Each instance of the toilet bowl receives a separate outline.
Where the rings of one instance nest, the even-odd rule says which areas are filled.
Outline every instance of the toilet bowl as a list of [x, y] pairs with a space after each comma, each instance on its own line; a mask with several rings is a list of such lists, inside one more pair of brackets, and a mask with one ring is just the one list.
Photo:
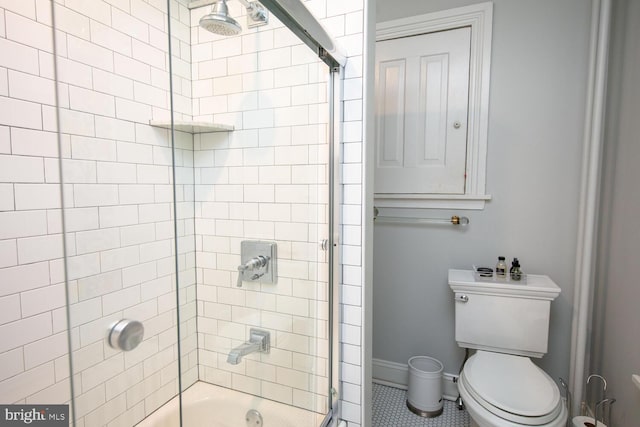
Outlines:
[[466, 362], [457, 383], [462, 400], [472, 420], [472, 426], [487, 427], [521, 427], [525, 426], [562, 427], [566, 425], [568, 414], [557, 385], [552, 378], [532, 362], [531, 357], [541, 358], [547, 352], [550, 304], [560, 294], [560, 288], [547, 276], [527, 274], [526, 279], [515, 283], [503, 280], [486, 279], [466, 270], [449, 270], [449, 285], [454, 292], [456, 341], [462, 347], [477, 350]]
[[477, 427], [518, 427], [527, 426], [550, 427], [562, 427], [566, 425], [568, 414], [558, 388], [553, 380], [527, 357], [479, 351], [467, 361], [458, 381], [458, 389], [467, 410]]

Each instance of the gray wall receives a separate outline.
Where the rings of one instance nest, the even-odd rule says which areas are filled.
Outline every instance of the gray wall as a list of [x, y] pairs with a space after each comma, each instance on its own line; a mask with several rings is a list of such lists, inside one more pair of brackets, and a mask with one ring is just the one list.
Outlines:
[[[488, 160], [487, 191], [493, 198], [482, 211], [455, 211], [470, 218], [470, 227], [461, 230], [446, 226], [376, 225], [374, 233], [374, 350], [373, 357], [405, 364], [411, 355], [426, 354], [442, 360], [447, 372], [457, 372], [464, 353], [455, 343], [452, 293], [447, 284], [447, 269], [452, 268], [468, 268], [472, 265], [495, 265], [498, 255], [520, 258], [525, 272], [549, 275], [562, 289], [562, 293], [552, 305], [549, 352], [539, 363], [553, 377], [568, 377], [577, 226], [575, 220], [578, 210], [591, 2], [580, 0], [534, 1], [494, 0], [494, 9]], [[378, 22], [476, 3], [476, 1], [400, 0], [393, 2], [378, 2]], [[454, 211], [434, 210], [423, 215], [445, 217]]]
[[640, 418], [640, 391], [631, 383], [631, 373], [640, 374], [640, 341], [638, 337], [640, 291], [637, 268], [640, 251], [640, 228], [636, 222], [640, 214], [640, 194], [637, 187], [640, 180], [638, 165], [640, 158], [640, 123], [640, 46], [637, 42], [640, 38], [640, 2], [633, 0], [614, 1], [610, 58], [604, 163], [601, 202], [602, 207], [600, 228], [597, 284], [595, 302], [595, 317], [590, 372], [603, 374], [608, 382], [608, 396], [618, 398], [612, 409], [613, 422], [609, 425], [625, 426], [638, 425]]

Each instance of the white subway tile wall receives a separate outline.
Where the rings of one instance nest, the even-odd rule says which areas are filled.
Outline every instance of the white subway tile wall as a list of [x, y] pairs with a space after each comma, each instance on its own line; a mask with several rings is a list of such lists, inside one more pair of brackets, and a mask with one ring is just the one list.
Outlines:
[[[236, 37], [221, 38], [197, 28], [198, 19], [207, 9], [192, 9], [193, 108], [194, 118], [234, 124], [238, 130], [229, 135], [201, 135], [194, 138], [195, 157], [199, 320], [208, 320], [199, 324], [200, 350], [200, 379], [320, 412], [326, 411], [327, 369], [327, 273], [324, 253], [318, 250], [318, 242], [326, 237], [327, 209], [327, 67], [274, 18], [268, 27], [246, 31]], [[343, 214], [345, 238], [343, 242], [345, 273], [342, 295], [343, 369], [354, 373], [360, 370], [361, 336], [361, 251], [362, 73], [360, 59], [348, 72], [343, 95], [346, 134], [349, 143], [344, 145], [342, 182], [345, 187]], [[245, 239], [276, 240], [279, 253], [279, 280], [277, 285], [245, 283], [243, 289], [234, 288], [239, 257], [239, 242]], [[275, 337], [271, 355], [249, 355], [243, 367], [226, 364], [226, 353], [248, 337], [249, 329], [256, 326], [269, 329]], [[345, 21], [362, 28], [362, 2], [349, 2], [353, 11], [340, 12], [314, 2], [306, 3], [323, 22], [338, 28], [334, 35], [346, 34]], [[344, 398], [345, 418], [356, 425], [360, 423], [360, 374], [346, 376], [343, 386], [350, 391]], [[349, 53], [362, 56], [362, 36], [358, 34], [348, 39]]]
[[[55, 3], [58, 44], [60, 112], [68, 265], [77, 426], [133, 425], [175, 395], [178, 390], [177, 345], [171, 144], [168, 131], [149, 127], [148, 121], [169, 116], [169, 70], [166, 2], [136, 0], [115, 2], [69, 0]], [[2, 373], [0, 383], [0, 400], [5, 403], [62, 403], [70, 400], [62, 241], [62, 220], [55, 113], [50, 1], [0, 1], [0, 185], [0, 322]], [[176, 174], [183, 382], [185, 387], [197, 380], [193, 173]], [[145, 323], [145, 340], [136, 350], [126, 354], [109, 348], [104, 341], [108, 325], [122, 318], [137, 319]], [[173, 55], [189, 59], [189, 25], [177, 17], [189, 15], [185, 1], [172, 1]], [[192, 169], [192, 135], [177, 133], [176, 166]], [[177, 97], [191, 98], [191, 73], [182, 73], [173, 79]], [[176, 103], [177, 117], [191, 117], [191, 103]]]
[[[244, 31], [239, 37], [223, 38], [201, 31], [196, 25], [205, 8], [188, 11], [185, 0], [170, 1], [175, 119], [211, 120], [237, 126], [233, 133], [191, 135], [176, 132], [176, 152], [171, 153], [169, 132], [149, 127], [148, 121], [170, 118], [166, 2], [149, 0], [94, 0], [89, 8], [84, 0], [55, 1], [60, 126], [62, 147], [72, 338], [78, 426], [132, 426], [178, 392], [172, 174], [170, 157], [175, 156], [179, 294], [183, 387], [201, 379], [320, 412], [325, 411], [328, 385], [327, 278], [325, 255], [317, 245], [327, 235], [327, 69], [272, 16], [270, 26]], [[0, 393], [4, 402], [57, 403], [70, 401], [65, 311], [60, 192], [58, 173], [50, 3], [44, 0], [0, 1], [0, 309], [1, 360]], [[344, 73], [342, 140], [344, 197], [342, 203], [344, 264], [341, 305], [343, 417], [355, 426], [360, 425], [362, 265], [361, 255], [362, 143], [362, 0], [305, 2], [346, 48], [349, 61]], [[235, 288], [240, 242], [248, 238], [278, 241], [278, 285], [248, 283]], [[134, 352], [118, 353], [104, 344], [105, 326], [122, 318], [136, 318], [145, 322], [145, 340]], [[225, 362], [228, 349], [246, 340], [252, 325], [271, 330], [273, 346], [270, 355], [249, 355], [236, 367]], [[230, 11], [245, 26], [244, 7], [232, 1]]]
[[[302, 43], [272, 15], [268, 27], [246, 30], [236, 37], [220, 37], [205, 32], [197, 26], [199, 18], [207, 12], [207, 7], [192, 10], [193, 108], [195, 119], [236, 124], [236, 130], [228, 135], [203, 134], [194, 136], [197, 236], [200, 379], [322, 413], [328, 411], [327, 261], [318, 241], [327, 237], [328, 159], [327, 118], [318, 119], [310, 114], [312, 106], [327, 110], [328, 68], [313, 55], [297, 54], [295, 48]], [[240, 244], [241, 240], [270, 240], [278, 244], [278, 284], [244, 283], [242, 288], [236, 288], [237, 267], [240, 263]], [[271, 331], [271, 350], [269, 354], [250, 354], [239, 365], [231, 365], [225, 361], [231, 348], [247, 340], [251, 327], [260, 327]], [[289, 74], [292, 79], [276, 82], [276, 75]], [[314, 75], [315, 83], [309, 86], [310, 75]], [[301, 133], [301, 137], [295, 141], [292, 135]], [[243, 26], [246, 18], [237, 19]], [[231, 9], [244, 14], [239, 8]]]
[[43, 132], [43, 107], [55, 105], [52, 60], [43, 60], [51, 56], [52, 42], [50, 23], [43, 16], [42, 23], [37, 19], [35, 2], [2, 1], [0, 5], [0, 116], [0, 296], [0, 334], [3, 342], [0, 348], [0, 399], [3, 403], [32, 402], [35, 396], [53, 396], [51, 403], [61, 403], [69, 400], [66, 333], [56, 320], [65, 305], [63, 278], [53, 273], [56, 261], [62, 257], [62, 239], [60, 227], [54, 222], [49, 228], [48, 213], [60, 212], [59, 184], [51, 184], [45, 178], [45, 158], [57, 158], [57, 141], [55, 133]]

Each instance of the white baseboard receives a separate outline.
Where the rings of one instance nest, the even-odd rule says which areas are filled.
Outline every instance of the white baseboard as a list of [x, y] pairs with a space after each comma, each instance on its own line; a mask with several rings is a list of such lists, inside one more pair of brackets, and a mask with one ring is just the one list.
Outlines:
[[374, 358], [372, 361], [372, 374], [374, 382], [406, 390], [408, 383], [408, 365]]
[[[372, 364], [372, 370], [373, 382], [380, 384], [407, 390], [408, 386], [408, 365], [379, 359], [373, 359]], [[447, 373], [443, 373], [443, 397], [448, 400], [455, 401], [458, 396], [457, 384], [453, 381], [458, 375]]]

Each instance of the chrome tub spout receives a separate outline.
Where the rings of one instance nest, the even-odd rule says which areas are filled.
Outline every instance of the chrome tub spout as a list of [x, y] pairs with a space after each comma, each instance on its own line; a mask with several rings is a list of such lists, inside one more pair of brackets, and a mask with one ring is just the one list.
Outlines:
[[269, 353], [270, 347], [270, 333], [267, 331], [256, 329], [250, 329], [250, 340], [232, 349], [228, 355], [227, 362], [233, 365], [239, 364], [243, 356], [256, 352]]
[[247, 342], [232, 349], [228, 355], [227, 362], [234, 365], [238, 364], [241, 361], [242, 357], [248, 354], [260, 351], [262, 347], [262, 342]]

